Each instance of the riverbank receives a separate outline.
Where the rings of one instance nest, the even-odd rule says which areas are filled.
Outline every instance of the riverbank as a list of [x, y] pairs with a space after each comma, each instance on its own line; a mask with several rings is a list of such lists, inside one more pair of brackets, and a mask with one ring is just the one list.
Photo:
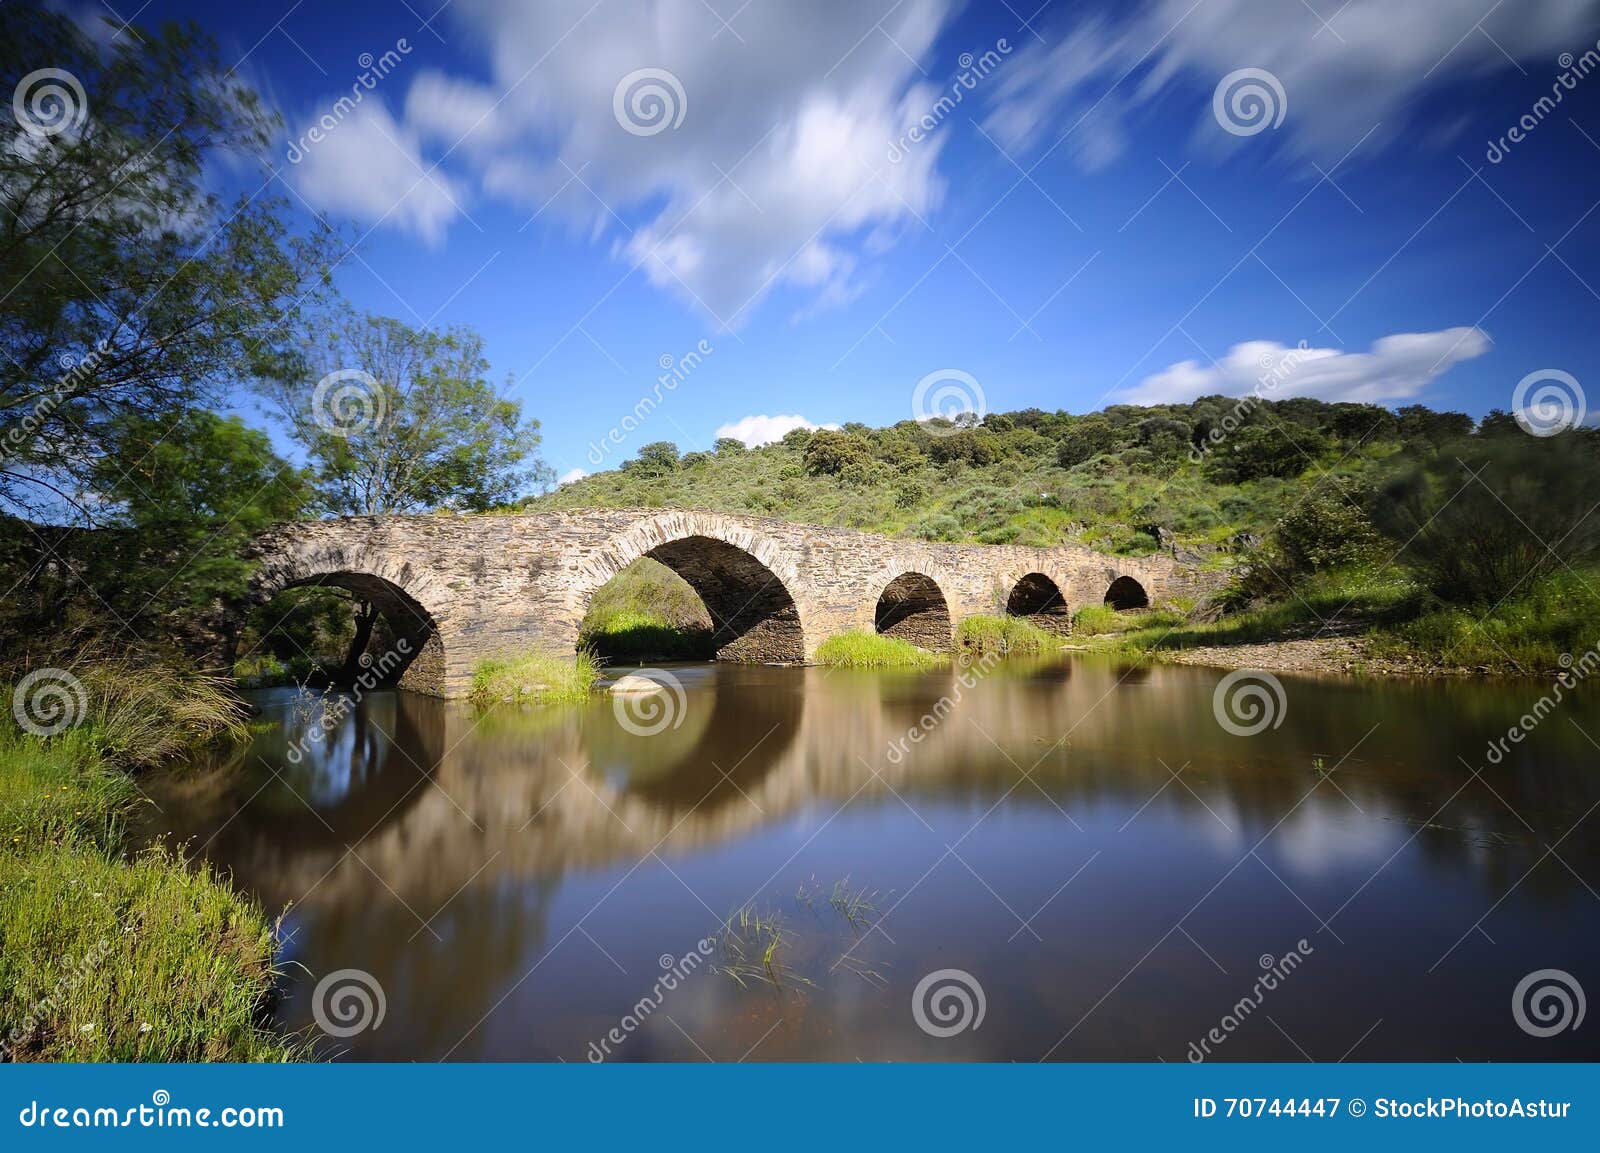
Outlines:
[[0, 1061], [277, 1061], [297, 1058], [303, 1047], [271, 1031], [266, 1021], [277, 973], [275, 931], [262, 909], [213, 869], [164, 844], [136, 852], [127, 841], [128, 817], [145, 801], [134, 774], [182, 748], [241, 735], [240, 713], [216, 683], [157, 673], [151, 678], [122, 670], [83, 673], [79, 724], [49, 738], [0, 727]]
[[1095, 619], [1102, 631], [1076, 635], [1071, 647], [1092, 651], [1107, 651], [1170, 663], [1326, 675], [1418, 677], [1551, 676], [1566, 670], [1600, 645], [1600, 572], [1567, 571], [1544, 578], [1491, 606], [1467, 607], [1441, 603], [1407, 581], [1356, 572], [1332, 574], [1305, 583], [1292, 598], [1203, 621], [1170, 609]]

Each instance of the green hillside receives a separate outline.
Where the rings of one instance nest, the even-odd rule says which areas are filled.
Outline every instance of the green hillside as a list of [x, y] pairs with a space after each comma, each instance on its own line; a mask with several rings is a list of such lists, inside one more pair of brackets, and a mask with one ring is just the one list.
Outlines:
[[[792, 432], [777, 443], [751, 449], [736, 440], [718, 440], [713, 451], [681, 453], [669, 442], [645, 443], [622, 465], [521, 503], [524, 508], [681, 507], [748, 513], [920, 539], [1046, 546], [1069, 542], [1128, 556], [1163, 550], [1234, 575], [1226, 593], [1182, 626], [1127, 633], [1120, 643], [1151, 648], [1370, 631], [1378, 648], [1426, 665], [1545, 670], [1600, 625], [1600, 606], [1587, 575], [1600, 547], [1600, 527], [1583, 516], [1600, 498], [1600, 439], [1591, 429], [1535, 438], [1498, 410], [1476, 423], [1466, 414], [1298, 399], [1277, 402], [1216, 396], [1181, 405], [1112, 407], [1086, 416], [1030, 409], [954, 424], [942, 421]], [[611, 601], [630, 605], [632, 627], [642, 627], [639, 605], [658, 602], [663, 573], [651, 571], [658, 595], [632, 599], [626, 577]], [[1109, 626], [1093, 614], [1080, 623], [1085, 633], [1130, 628], [1132, 619]], [[590, 621], [590, 635], [604, 635], [604, 622]]]

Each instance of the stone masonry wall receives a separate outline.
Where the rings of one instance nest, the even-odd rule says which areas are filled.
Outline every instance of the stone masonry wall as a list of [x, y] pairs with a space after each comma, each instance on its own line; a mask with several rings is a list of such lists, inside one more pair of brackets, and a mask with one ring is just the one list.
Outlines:
[[572, 652], [591, 596], [639, 556], [652, 555], [685, 577], [707, 601], [722, 659], [787, 661], [808, 659], [825, 638], [850, 629], [873, 631], [880, 597], [895, 578], [917, 572], [933, 580], [945, 598], [952, 627], [970, 615], [1003, 613], [1016, 582], [1029, 573], [1041, 573], [1060, 587], [1068, 612], [1103, 600], [1112, 581], [1125, 575], [1141, 583], [1153, 604], [1178, 596], [1198, 597], [1217, 588], [1221, 576], [1180, 564], [1168, 555], [1123, 559], [1068, 545], [1048, 549], [927, 543], [743, 515], [673, 510], [628, 509], [498, 515], [350, 518], [283, 525], [256, 538], [260, 560], [253, 591], [262, 600], [291, 585], [319, 582], [361, 586], [378, 577], [405, 595], [396, 603], [420, 608], [438, 635], [404, 678], [407, 685], [450, 697], [465, 693], [478, 660], [537, 647]]

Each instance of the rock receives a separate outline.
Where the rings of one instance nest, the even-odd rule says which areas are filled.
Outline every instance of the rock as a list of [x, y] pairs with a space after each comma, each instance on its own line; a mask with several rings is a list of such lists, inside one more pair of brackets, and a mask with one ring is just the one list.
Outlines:
[[651, 695], [667, 691], [662, 684], [655, 680], [635, 674], [629, 674], [620, 678], [610, 686], [608, 691], [615, 695], [634, 696]]
[[1231, 550], [1237, 553], [1251, 552], [1263, 543], [1263, 537], [1258, 534], [1246, 531], [1241, 531], [1230, 538], [1230, 544]]

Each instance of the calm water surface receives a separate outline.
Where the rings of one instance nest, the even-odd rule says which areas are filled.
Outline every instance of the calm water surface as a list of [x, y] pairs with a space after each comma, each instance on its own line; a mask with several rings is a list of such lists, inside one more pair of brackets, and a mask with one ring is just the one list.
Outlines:
[[[1540, 684], [1360, 684], [1287, 678], [1281, 725], [1247, 737], [1225, 731], [1212, 710], [1221, 673], [1178, 667], [1135, 669], [1082, 660], [1003, 668], [966, 689], [948, 672], [918, 676], [711, 665], [673, 666], [686, 691], [675, 724], [652, 736], [628, 731], [609, 697], [582, 706], [488, 713], [405, 693], [373, 694], [319, 741], [315, 706], [291, 689], [253, 695], [269, 725], [245, 752], [161, 782], [159, 833], [192, 841], [285, 920], [282, 1026], [310, 1027], [317, 979], [338, 969], [365, 969], [385, 991], [382, 1025], [324, 1046], [350, 1059], [586, 1059], [614, 1027], [613, 1060], [1185, 1059], [1214, 1027], [1216, 1059], [1556, 1059], [1600, 1057], [1600, 1021], [1542, 1039], [1518, 1028], [1511, 992], [1530, 970], [1559, 968], [1600, 994], [1600, 751], [1600, 698], [1569, 700], [1495, 767], [1485, 751], [1544, 691]], [[702, 964], [655, 1001], [661, 976], [742, 907], [781, 920], [777, 984], [752, 976], [743, 984]], [[913, 990], [927, 973], [961, 969], [983, 990], [982, 1024], [945, 1038], [924, 1032], [913, 1013]], [[1305, 941], [1304, 959], [1271, 990], [1257, 992], [1262, 967]], [[872, 906], [846, 918], [826, 898], [841, 882]], [[927, 714], [943, 716], [904, 756], [890, 750]]]

